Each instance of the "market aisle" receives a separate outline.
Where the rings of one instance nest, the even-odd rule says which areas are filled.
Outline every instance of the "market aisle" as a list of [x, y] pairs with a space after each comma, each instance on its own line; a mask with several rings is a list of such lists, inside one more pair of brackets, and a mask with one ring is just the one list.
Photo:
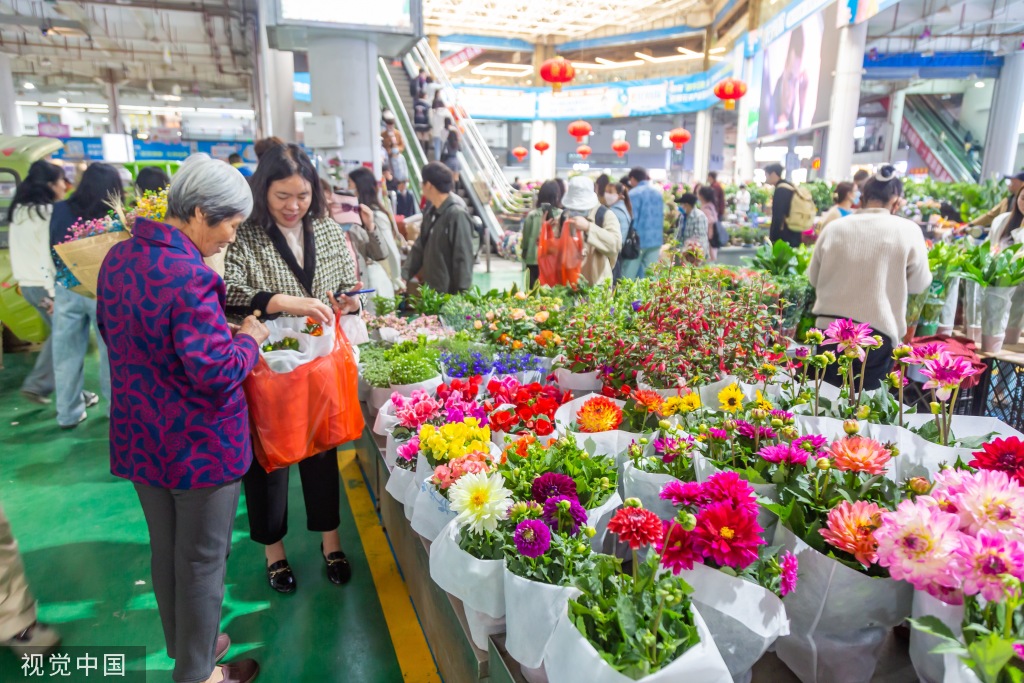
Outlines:
[[[86, 423], [67, 433], [56, 428], [51, 409], [21, 401], [17, 390], [34, 355], [8, 354], [0, 385], [0, 499], [20, 544], [31, 585], [41, 605], [40, 619], [57, 625], [67, 645], [146, 645], [148, 670], [170, 672], [150, 583], [148, 538], [141, 510], [131, 485], [108, 474], [107, 421], [93, 408]], [[244, 496], [236, 520], [223, 621], [234, 642], [228, 657], [253, 656], [261, 662], [263, 682], [347, 681], [351, 683], [432, 683], [439, 680], [366, 488], [349, 452], [340, 459], [346, 464], [341, 536], [354, 570], [353, 582], [339, 589], [327, 581], [319, 551], [319, 537], [306, 531], [298, 476], [291, 477], [291, 531], [286, 542], [300, 586], [296, 595], [277, 595], [265, 584], [262, 550], [249, 540]], [[0, 649], [0, 680], [21, 680], [20, 663], [8, 649]], [[87, 386], [96, 387], [96, 359], [91, 355], [87, 367]], [[170, 680], [169, 675], [150, 675], [149, 681]]]

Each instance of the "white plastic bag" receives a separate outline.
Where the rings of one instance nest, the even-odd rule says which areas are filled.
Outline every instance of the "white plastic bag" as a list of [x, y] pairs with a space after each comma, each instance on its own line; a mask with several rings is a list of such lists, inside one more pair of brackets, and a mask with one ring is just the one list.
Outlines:
[[[911, 627], [909, 650], [910, 659], [919, 678], [922, 683], [944, 683], [946, 675], [946, 665], [944, 655], [931, 652], [933, 649], [944, 642], [938, 637], [922, 632], [915, 628]], [[949, 605], [923, 591], [915, 591], [913, 596], [912, 617], [934, 616], [939, 619], [958, 637], [962, 634], [962, 624], [964, 613], [964, 605]]]
[[452, 521], [439, 534], [430, 549], [429, 562], [431, 577], [437, 585], [463, 603], [474, 644], [481, 650], [487, 650], [487, 636], [505, 631], [504, 560], [480, 560], [459, 548], [460, 529]]
[[372, 431], [379, 436], [387, 436], [399, 425], [399, 420], [395, 413], [395, 408], [390, 398], [381, 405], [375, 417]]
[[937, 330], [938, 334], [950, 334], [954, 327], [959, 297], [960, 283], [961, 279], [959, 275], [952, 275], [948, 279], [944, 302], [940, 315], [939, 325]]
[[695, 607], [703, 618], [734, 680], [738, 681], [747, 680], [752, 668], [778, 637], [789, 634], [789, 622], [783, 602], [775, 594], [756, 584], [741, 578], [729, 576], [721, 571], [697, 564], [693, 570], [681, 572], [680, 576], [695, 589], [692, 598]]
[[776, 640], [776, 653], [803, 683], [870, 683], [882, 646], [891, 629], [910, 615], [913, 589], [909, 584], [888, 579], [868, 577], [816, 551], [780, 523], [773, 542], [794, 553], [799, 560], [799, 582], [796, 589], [783, 600], [790, 622], [790, 634]]
[[[634, 683], [634, 679], [624, 676], [611, 667], [570, 620], [567, 607], [564, 607], [549, 642], [544, 660], [550, 683]], [[659, 671], [639, 679], [639, 683], [732, 683], [732, 677], [701, 615], [697, 610], [693, 610], [693, 617], [701, 641]]]
[[392, 469], [388, 480], [384, 488], [396, 501], [404, 506], [406, 503], [406, 498], [411, 489], [418, 490], [415, 480], [415, 473], [411, 471], [396, 466]]
[[986, 287], [982, 289], [981, 342], [981, 351], [995, 353], [1001, 350], [1010, 315], [1011, 299], [1016, 287]]
[[[936, 474], [943, 464], [951, 465], [960, 457], [967, 463], [973, 458], [972, 453], [978, 448], [951, 447], [940, 446], [913, 433], [908, 430], [899, 430], [904, 433], [900, 442], [901, 454], [896, 460], [899, 478], [904, 479], [911, 476], [930, 476]], [[993, 433], [998, 437], [1006, 438], [1013, 436], [1024, 438], [1022, 434], [1005, 423], [995, 418], [983, 416], [954, 415], [951, 424], [951, 434], [957, 438], [983, 437]], [[935, 418], [929, 414], [906, 415], [905, 423], [907, 427], [918, 428]]]
[[283, 349], [261, 353], [271, 371], [278, 373], [287, 373], [317, 358], [329, 355], [334, 348], [334, 327], [326, 325], [320, 326], [323, 331], [322, 336], [314, 336], [301, 332], [307, 325], [305, 317], [282, 317], [266, 321], [269, 334], [265, 344], [278, 342], [287, 337], [296, 338], [299, 347], [298, 351]]
[[660, 492], [667, 484], [679, 480], [667, 474], [649, 473], [639, 469], [631, 462], [626, 462], [621, 470], [622, 488], [622, 495], [626, 498], [636, 498], [640, 500], [644, 508], [652, 511], [662, 519], [672, 519], [676, 514], [676, 509], [671, 502], [660, 499]]
[[605, 540], [608, 534], [608, 524], [611, 518], [614, 514], [621, 506], [623, 501], [618, 491], [615, 491], [603, 504], [596, 508], [588, 511], [588, 526], [595, 528], [596, 532], [590, 541], [593, 549], [600, 552], [604, 547]]
[[964, 280], [965, 300], [965, 325], [967, 329], [968, 336], [977, 344], [981, 344], [982, 328], [982, 293], [984, 288], [978, 283], [972, 280]]
[[417, 494], [411, 519], [411, 526], [414, 531], [427, 540], [433, 542], [448, 523], [456, 517], [457, 513], [451, 509], [450, 502], [428, 481], [423, 481]]
[[540, 668], [545, 650], [560, 616], [566, 614], [568, 601], [581, 593], [577, 588], [568, 586], [555, 586], [523, 578], [504, 568], [503, 575], [506, 609], [506, 649], [511, 656], [521, 664], [532, 669]]
[[945, 674], [942, 683], [981, 683], [980, 679], [959, 658], [956, 654], [945, 654], [943, 657], [945, 670]]
[[[563, 368], [554, 369], [554, 374], [557, 385], [563, 391], [571, 391], [575, 395], [600, 391], [603, 384], [598, 371], [575, 373]], [[559, 356], [554, 361], [564, 361], [565, 357]]]
[[[594, 444], [593, 456], [608, 456], [615, 457], [624, 451], [633, 441], [637, 441], [642, 435], [638, 433], [620, 430], [614, 430], [597, 433], [587, 433], [571, 431], [571, 427], [576, 421], [577, 413], [587, 401], [598, 396], [597, 394], [590, 394], [574, 399], [560, 406], [555, 414], [556, 432], [559, 434], [572, 435], [581, 448], [586, 448], [585, 444], [588, 440], [592, 440]], [[621, 408], [626, 404], [623, 400], [610, 399]]]

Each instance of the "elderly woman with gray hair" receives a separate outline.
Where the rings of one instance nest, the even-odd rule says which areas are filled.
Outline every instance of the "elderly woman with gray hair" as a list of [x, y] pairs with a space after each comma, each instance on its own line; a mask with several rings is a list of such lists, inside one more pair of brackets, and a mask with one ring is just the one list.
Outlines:
[[253, 199], [246, 180], [230, 165], [199, 155], [186, 161], [170, 185], [165, 223], [137, 218], [131, 238], [112, 247], [99, 273], [97, 297], [99, 330], [108, 346], [111, 374], [110, 454], [112, 474], [133, 481], [150, 533], [152, 579], [169, 657], [176, 660], [172, 679], [180, 683], [252, 681], [260, 667], [251, 658], [218, 667], [215, 662], [226, 654], [231, 640], [219, 631], [226, 567], [242, 478], [251, 462], [248, 409], [241, 384], [259, 359], [259, 346], [268, 336], [267, 328], [251, 315], [238, 327], [229, 325], [224, 315], [225, 283], [204, 261], [234, 241], [237, 228], [252, 211]]

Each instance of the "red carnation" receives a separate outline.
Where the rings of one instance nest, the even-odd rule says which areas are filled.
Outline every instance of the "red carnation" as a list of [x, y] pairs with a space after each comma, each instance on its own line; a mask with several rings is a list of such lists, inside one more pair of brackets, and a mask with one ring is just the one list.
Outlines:
[[1024, 485], [1024, 444], [1017, 436], [1007, 438], [998, 438], [982, 446], [983, 450], [974, 452], [974, 459], [967, 463], [972, 467], [984, 470], [995, 470], [1002, 471], [1022, 485]]
[[654, 512], [641, 508], [625, 507], [618, 510], [608, 523], [608, 530], [617, 535], [619, 540], [628, 543], [633, 550], [660, 542], [663, 537], [664, 531], [662, 521]]
[[538, 436], [548, 436], [554, 432], [554, 425], [553, 421], [542, 418], [536, 421], [535, 431]]

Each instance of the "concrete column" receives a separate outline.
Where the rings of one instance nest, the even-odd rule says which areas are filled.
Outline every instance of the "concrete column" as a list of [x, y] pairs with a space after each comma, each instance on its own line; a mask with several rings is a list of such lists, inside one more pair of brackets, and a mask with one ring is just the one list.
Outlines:
[[4, 135], [15, 136], [21, 135], [22, 129], [18, 108], [16, 104], [16, 94], [13, 78], [11, 57], [6, 54], [0, 54], [0, 130]]
[[121, 134], [125, 134], [126, 131], [120, 109], [119, 90], [118, 84], [112, 80], [106, 82], [104, 86], [106, 98], [109, 110], [111, 133]]
[[[376, 43], [365, 39], [333, 36], [313, 38], [310, 42], [308, 51], [311, 86], [311, 111], [314, 116], [339, 116], [342, 120], [345, 144], [341, 152], [344, 159], [371, 165], [378, 178], [381, 170], [380, 146], [380, 97], [376, 78], [378, 54]], [[339, 65], [344, 65], [344, 87], [339, 87]], [[416, 140], [405, 140], [406, 144], [416, 144]]]
[[262, 0], [259, 15], [258, 37], [259, 45], [257, 60], [258, 68], [257, 91], [257, 105], [255, 109], [257, 116], [257, 137], [265, 137], [276, 136], [288, 142], [296, 141], [294, 95], [294, 58], [292, 53], [275, 50], [269, 46], [265, 21], [267, 16], [272, 16], [271, 0]]
[[899, 146], [905, 104], [906, 90], [895, 90], [890, 97], [889, 108], [887, 120], [887, 128], [884, 148], [885, 160], [890, 161], [894, 158]]
[[996, 178], [1013, 173], [1020, 137], [1019, 131], [1022, 112], [1024, 105], [1024, 50], [1006, 56], [996, 85], [985, 138], [982, 165], [982, 179]]
[[[557, 149], [556, 142], [558, 137], [555, 122], [537, 120], [532, 122], [529, 153], [529, 162], [530, 178], [538, 180], [554, 179], [556, 175]], [[551, 146], [543, 155], [534, 149], [533, 145], [542, 140], [546, 142]]]
[[[754, 163], [753, 150], [748, 140], [749, 132], [748, 121], [751, 112], [757, 110], [759, 103], [754, 97], [747, 95], [739, 100], [737, 106], [737, 132], [735, 157], [734, 182], [738, 183], [750, 181], [753, 177]], [[752, 80], [752, 60], [743, 58], [743, 48], [739, 45], [737, 62], [739, 67], [737, 71], [744, 82], [750, 84]]]
[[856, 25], [847, 25], [839, 28], [837, 64], [832, 87], [832, 99], [829, 132], [827, 139], [827, 149], [824, 161], [824, 176], [826, 181], [837, 182], [848, 178], [852, 165], [854, 132], [859, 106], [860, 90], [867, 31], [867, 21]]
[[440, 59], [439, 36], [436, 34], [427, 35], [428, 45], [431, 50], [438, 59]]
[[533, 77], [534, 85], [540, 87], [549, 87], [549, 84], [544, 81], [540, 76], [540, 68], [544, 61], [555, 56], [555, 51], [554, 46], [544, 42], [539, 42], [534, 45], [534, 51], [532, 57], [532, 64], [534, 71]]
[[694, 172], [694, 182], [704, 182], [710, 169], [709, 165], [712, 145], [713, 111], [709, 109], [697, 112], [695, 130], [693, 134]]

